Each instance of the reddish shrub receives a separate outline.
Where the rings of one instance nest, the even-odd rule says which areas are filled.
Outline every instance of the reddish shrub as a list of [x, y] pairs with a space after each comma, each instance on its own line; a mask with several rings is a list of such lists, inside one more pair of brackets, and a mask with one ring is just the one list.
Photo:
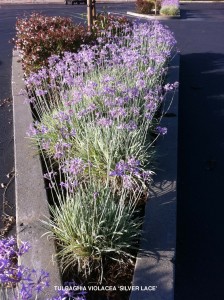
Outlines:
[[70, 18], [60, 17], [49, 17], [41, 15], [37, 13], [33, 13], [28, 19], [28, 17], [17, 20], [16, 27], [16, 35], [15, 44], [17, 48], [22, 56], [23, 67], [26, 74], [32, 71], [35, 71], [44, 65], [46, 65], [48, 57], [52, 54], [61, 55], [65, 51], [76, 52], [81, 44], [88, 43], [92, 40], [92, 36], [87, 31], [85, 27], [81, 25], [74, 25]]
[[159, 0], [137, 0], [136, 3], [136, 11], [137, 13], [146, 14], [151, 14], [156, 12], [152, 10], [155, 9], [156, 9], [158, 14], [161, 7], [161, 1]]

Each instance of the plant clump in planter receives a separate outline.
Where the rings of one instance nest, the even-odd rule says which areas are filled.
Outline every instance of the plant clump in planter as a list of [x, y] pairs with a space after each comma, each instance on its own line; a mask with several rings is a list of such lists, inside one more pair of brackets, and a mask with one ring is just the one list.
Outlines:
[[[138, 242], [141, 232], [141, 217], [139, 213], [139, 204], [148, 191], [154, 172], [155, 137], [166, 134], [167, 129], [158, 125], [163, 114], [162, 108], [166, 93], [174, 91], [178, 84], [165, 84], [164, 80], [175, 40], [170, 31], [157, 22], [138, 24], [122, 23], [113, 18], [113, 26], [104, 26], [102, 32], [98, 32], [95, 44], [83, 45], [77, 53], [65, 52], [61, 55], [55, 54], [49, 57], [46, 66], [25, 79], [29, 98], [28, 102], [32, 104], [36, 117], [28, 132], [29, 136], [38, 146], [43, 157], [46, 171], [44, 175], [52, 192], [53, 204], [50, 208], [52, 219], [44, 221], [48, 227], [50, 236], [55, 239], [57, 244], [59, 264], [66, 277], [73, 275], [75, 281], [96, 284], [118, 284], [122, 277], [121, 268], [133, 267]], [[159, 107], [162, 113], [157, 114]]]
[[180, 0], [163, 0], [161, 4], [160, 14], [163, 15], [172, 16], [176, 16], [180, 14], [179, 1]]

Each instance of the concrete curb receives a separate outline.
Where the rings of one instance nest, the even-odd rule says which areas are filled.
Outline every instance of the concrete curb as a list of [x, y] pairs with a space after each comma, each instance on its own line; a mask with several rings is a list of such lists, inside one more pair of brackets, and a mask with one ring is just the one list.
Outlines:
[[[176, 91], [168, 116], [162, 119], [161, 126], [168, 127], [168, 135], [160, 139], [156, 147], [158, 152], [159, 160], [159, 167], [164, 169], [157, 172], [154, 183], [150, 192], [150, 198], [146, 205], [144, 222], [143, 227], [143, 234], [139, 253], [137, 258], [132, 285], [139, 289], [131, 292], [130, 300], [174, 300], [174, 261], [176, 245], [176, 191], [177, 169], [177, 142], [178, 120], [178, 93]], [[179, 81], [179, 53], [171, 62], [168, 75], [168, 82], [172, 82]]]
[[21, 63], [18, 62], [19, 57], [18, 52], [14, 51], [12, 62], [12, 85], [13, 107], [14, 129], [14, 143], [15, 165], [15, 183], [16, 205], [16, 221], [17, 241], [28, 241], [31, 245], [30, 251], [21, 258], [21, 264], [31, 268], [39, 270], [43, 269], [50, 273], [51, 286], [47, 293], [39, 300], [46, 300], [46, 298], [55, 294], [54, 286], [61, 286], [61, 279], [57, 263], [52, 260], [55, 253], [55, 246], [53, 241], [41, 236], [46, 232], [40, 220], [45, 216], [50, 217], [49, 213], [47, 197], [44, 185], [41, 163], [38, 153], [38, 149], [34, 149], [34, 145], [26, 138], [26, 133], [33, 120], [31, 111], [29, 105], [24, 105], [24, 97], [20, 95], [21, 89], [25, 88], [23, 81], [23, 73]]
[[139, 18], [143, 18], [153, 20], [164, 20], [175, 19], [179, 19], [180, 17], [180, 15], [176, 16], [169, 16], [153, 15], [148, 15], [142, 14], [131, 12], [128, 11], [127, 14], [128, 15]]

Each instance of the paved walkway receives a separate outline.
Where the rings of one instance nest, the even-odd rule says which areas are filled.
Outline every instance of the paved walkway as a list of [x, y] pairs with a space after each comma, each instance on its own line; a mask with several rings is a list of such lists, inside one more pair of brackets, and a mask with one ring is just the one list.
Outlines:
[[223, 255], [224, 251], [224, 216], [224, 177], [223, 173], [224, 167], [224, 33], [224, 3], [215, 4], [188, 4], [182, 5], [182, 19], [165, 22], [175, 34], [181, 54], [180, 67], [179, 133], [178, 170], [177, 244], [175, 300], [224, 300], [224, 295], [223, 285], [224, 281], [223, 271], [224, 267]]

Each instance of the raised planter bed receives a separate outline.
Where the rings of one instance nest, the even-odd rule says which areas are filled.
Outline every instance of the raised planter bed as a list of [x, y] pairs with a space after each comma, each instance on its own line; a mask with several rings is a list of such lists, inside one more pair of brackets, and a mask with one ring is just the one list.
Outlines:
[[[131, 300], [142, 299], [156, 299], [164, 299], [169, 300], [173, 299], [174, 266], [172, 261], [175, 254], [176, 201], [176, 162], [177, 158], [176, 154], [177, 142], [177, 119], [178, 95], [176, 94], [172, 107], [171, 114], [164, 118], [163, 125], [169, 127], [169, 135], [159, 144], [160, 154], [160, 167], [166, 171], [156, 175], [155, 184], [152, 190], [152, 195], [146, 207], [146, 212], [144, 228], [145, 236], [147, 240], [141, 244], [142, 251], [138, 255], [136, 267], [132, 285], [138, 287], [131, 295]], [[22, 241], [29, 241], [33, 249], [23, 257], [24, 262], [27, 266], [46, 270], [50, 273], [51, 279], [51, 290], [49, 290], [49, 294], [44, 296], [43, 300], [49, 296], [53, 296], [55, 291], [54, 286], [60, 286], [61, 282], [60, 273], [56, 262], [53, 262], [52, 258], [55, 253], [55, 247], [53, 241], [49, 241], [45, 238], [41, 238], [45, 231], [40, 221], [44, 216], [49, 216], [46, 192], [43, 179], [40, 159], [37, 152], [30, 140], [25, 138], [27, 130], [32, 122], [32, 115], [28, 105], [24, 105], [24, 98], [20, 95], [20, 91], [24, 88], [23, 79], [23, 73], [17, 52], [13, 52], [12, 86], [14, 114], [15, 158], [15, 164], [17, 220], [17, 236], [18, 242]], [[178, 81], [178, 67], [179, 61], [177, 56], [170, 69], [172, 73], [169, 76], [170, 81]], [[144, 289], [145, 286], [150, 286], [155, 288]], [[175, 116], [169, 119], [168, 116]]]

